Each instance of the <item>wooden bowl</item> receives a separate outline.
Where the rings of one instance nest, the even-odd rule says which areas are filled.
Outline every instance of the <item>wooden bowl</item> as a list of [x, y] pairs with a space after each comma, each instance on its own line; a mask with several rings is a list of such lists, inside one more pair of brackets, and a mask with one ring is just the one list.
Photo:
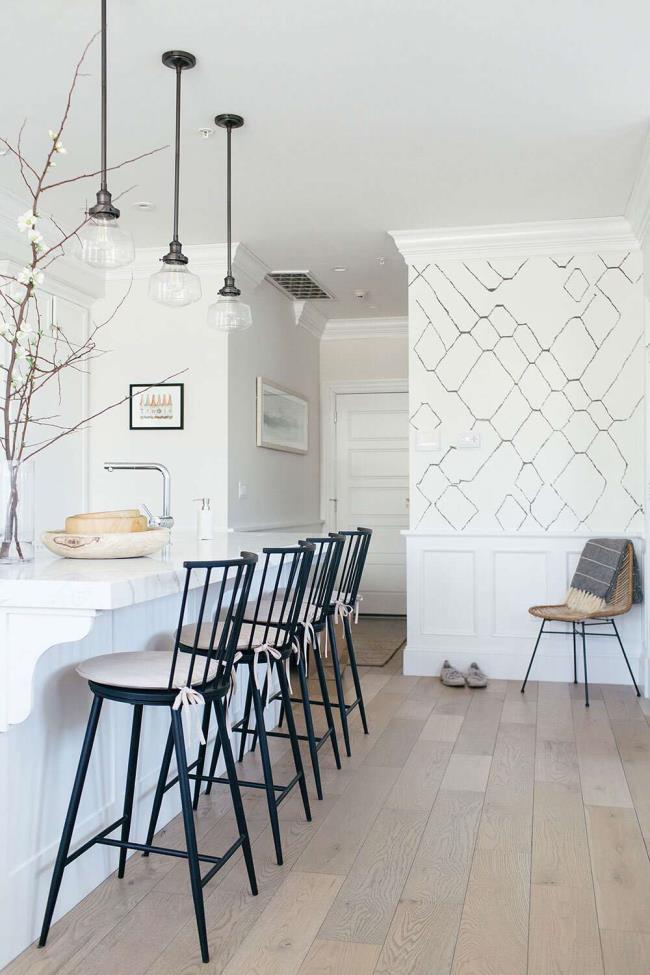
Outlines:
[[136, 558], [150, 555], [158, 551], [170, 541], [170, 530], [165, 528], [149, 528], [144, 531], [98, 534], [71, 534], [61, 530], [45, 532], [41, 540], [48, 550], [59, 556], [78, 559], [107, 559]]
[[67, 517], [65, 521], [65, 533], [71, 535], [101, 535], [111, 533], [121, 533], [146, 531], [148, 527], [148, 519], [138, 511], [133, 509], [123, 511], [101, 512], [80, 514]]

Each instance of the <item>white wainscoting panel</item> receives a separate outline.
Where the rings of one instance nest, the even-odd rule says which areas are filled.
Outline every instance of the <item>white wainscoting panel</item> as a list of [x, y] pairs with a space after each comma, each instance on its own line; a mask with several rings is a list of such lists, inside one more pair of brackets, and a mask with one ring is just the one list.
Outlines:
[[[563, 603], [577, 560], [588, 535], [571, 534], [482, 534], [409, 532], [407, 536], [408, 637], [404, 657], [404, 673], [412, 675], [437, 675], [445, 657], [463, 671], [475, 659], [489, 676], [498, 679], [523, 679], [540, 623], [528, 613], [529, 605]], [[565, 635], [543, 636], [530, 679], [567, 681], [573, 679], [572, 641], [570, 631]], [[588, 643], [589, 681], [613, 683], [630, 682], [623, 659], [615, 639], [592, 638]], [[637, 680], [646, 684], [646, 658], [642, 606], [636, 606], [617, 623]], [[643, 565], [645, 543], [641, 537], [633, 537], [639, 565]], [[564, 630], [564, 624], [555, 624], [554, 629]]]

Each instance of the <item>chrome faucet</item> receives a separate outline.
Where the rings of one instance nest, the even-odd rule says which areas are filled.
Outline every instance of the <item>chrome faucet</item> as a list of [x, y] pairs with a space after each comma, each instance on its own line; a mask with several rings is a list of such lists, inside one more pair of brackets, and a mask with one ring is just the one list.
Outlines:
[[147, 514], [151, 527], [173, 528], [174, 520], [170, 512], [171, 500], [171, 480], [169, 470], [165, 465], [155, 462], [119, 462], [109, 461], [104, 463], [104, 469], [110, 472], [114, 470], [155, 470], [160, 472], [163, 478], [162, 516], [154, 516], [146, 505], [141, 505]]

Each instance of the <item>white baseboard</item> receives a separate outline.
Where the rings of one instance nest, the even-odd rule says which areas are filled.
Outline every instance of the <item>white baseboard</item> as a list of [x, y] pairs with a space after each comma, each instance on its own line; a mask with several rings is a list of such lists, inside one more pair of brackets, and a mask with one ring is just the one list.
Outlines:
[[[510, 653], [496, 653], [491, 649], [485, 651], [449, 652], [409, 647], [404, 648], [403, 673], [409, 676], [438, 676], [445, 658], [461, 671], [466, 671], [474, 660], [493, 679], [523, 681], [533, 647], [531, 642], [530, 652], [524, 657]], [[558, 653], [556, 648], [549, 647], [546, 653], [541, 642], [530, 676], [530, 680], [569, 682], [573, 680], [573, 661], [571, 648], [567, 647], [567, 653]], [[616, 657], [596, 651], [592, 654], [588, 649], [588, 675], [590, 683], [631, 684], [624, 659], [620, 654]], [[647, 697], [648, 679], [648, 658], [628, 652], [629, 660], [642, 693]], [[578, 678], [582, 682], [581, 652], [579, 647]]]

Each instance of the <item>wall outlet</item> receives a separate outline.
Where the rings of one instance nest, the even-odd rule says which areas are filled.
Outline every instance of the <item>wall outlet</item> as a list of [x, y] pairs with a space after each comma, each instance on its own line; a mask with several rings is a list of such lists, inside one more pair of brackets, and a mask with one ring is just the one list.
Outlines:
[[459, 437], [457, 444], [458, 449], [475, 449], [480, 447], [481, 443], [481, 438], [479, 433], [475, 431], [469, 431]]
[[248, 486], [245, 482], [239, 481], [238, 484], [238, 498], [241, 500], [248, 498]]

